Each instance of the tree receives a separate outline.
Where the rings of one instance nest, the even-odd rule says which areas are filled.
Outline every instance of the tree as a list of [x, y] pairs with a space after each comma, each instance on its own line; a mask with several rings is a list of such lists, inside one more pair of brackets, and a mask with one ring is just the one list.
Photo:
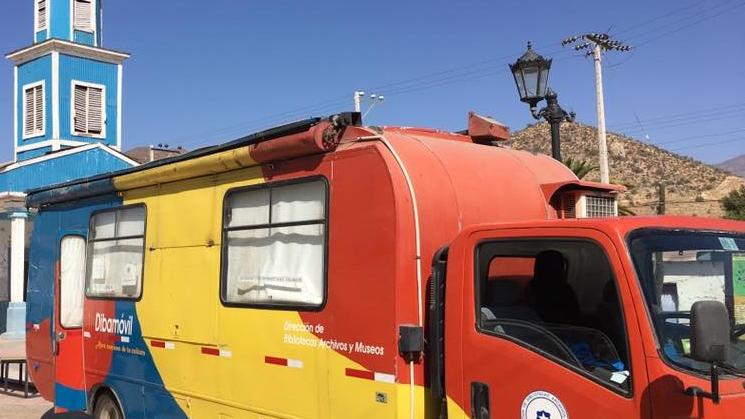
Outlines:
[[593, 164], [588, 161], [584, 160], [576, 160], [571, 157], [567, 157], [563, 163], [578, 177], [576, 178], [582, 179], [586, 176], [591, 172], [599, 168], [599, 166]]
[[725, 217], [730, 219], [741, 220], [745, 220], [745, 184], [738, 189], [732, 191], [720, 201], [725, 213]]

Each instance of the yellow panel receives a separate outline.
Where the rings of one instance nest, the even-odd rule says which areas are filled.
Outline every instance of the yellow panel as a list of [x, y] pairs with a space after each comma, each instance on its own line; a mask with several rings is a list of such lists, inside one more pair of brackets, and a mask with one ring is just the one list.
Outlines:
[[[346, 368], [365, 369], [340, 353], [319, 344], [319, 338], [307, 331], [291, 332], [305, 341], [305, 346], [285, 343], [286, 324], [302, 324], [300, 314], [290, 311], [223, 307], [219, 300], [220, 247], [223, 198], [228, 189], [264, 182], [259, 167], [243, 169], [124, 191], [124, 204], [143, 203], [148, 206], [143, 299], [136, 305], [144, 337], [173, 342], [173, 349], [149, 348], [166, 387], [189, 416], [200, 418], [232, 417], [237, 418], [295, 417], [312, 418], [409, 418], [409, 386], [347, 376]], [[415, 392], [417, 417], [424, 417], [424, 388], [418, 387]], [[118, 188], [145, 183], [142, 177], [127, 175], [126, 181], [117, 180]], [[295, 368], [265, 362], [267, 356], [293, 360]], [[220, 349], [223, 356], [203, 354], [202, 347]], [[184, 172], [163, 169], [170, 177]], [[222, 167], [232, 167], [230, 160], [222, 159]], [[192, 173], [203, 170], [203, 166], [193, 166]], [[329, 395], [329, 388], [344, 389]]]

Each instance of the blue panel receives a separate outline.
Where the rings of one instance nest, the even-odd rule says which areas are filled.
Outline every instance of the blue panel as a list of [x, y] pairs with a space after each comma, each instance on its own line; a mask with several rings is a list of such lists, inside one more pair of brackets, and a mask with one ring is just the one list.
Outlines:
[[[117, 103], [117, 85], [118, 65], [61, 54], [60, 55], [60, 134], [63, 139], [91, 142], [102, 142], [109, 145], [115, 146], [117, 142], [116, 122], [118, 114]], [[73, 80], [101, 85], [105, 86], [106, 92], [106, 108], [105, 139], [100, 139], [73, 135], [71, 111], [72, 101], [72, 84]]]
[[78, 30], [74, 30], [74, 42], [87, 45], [94, 46], [94, 37], [93, 33]]
[[[42, 208], [35, 218], [31, 239], [31, 248], [29, 258], [28, 301], [27, 322], [40, 324], [52, 321], [54, 294], [54, 268], [59, 257], [59, 242], [62, 236], [71, 232], [88, 236], [89, 217], [93, 211], [121, 205], [120, 197], [110, 194], [83, 200], [74, 200]], [[143, 354], [136, 356], [123, 352], [113, 352], [111, 362], [105, 383], [113, 389], [123, 403], [122, 407], [126, 418], [186, 418], [185, 414], [165, 387], [142, 333], [134, 301], [112, 301], [116, 318], [133, 316], [133, 323], [129, 341], [126, 346]], [[56, 398], [63, 403], [65, 407], [78, 409], [86, 394], [56, 384], [55, 388], [57, 392]]]
[[71, 19], [72, 17], [70, 7], [72, 2], [68, 0], [48, 0], [51, 14], [50, 21], [51, 38], [54, 38], [72, 41], [71, 27]]
[[25, 160], [41, 156], [52, 151], [52, 147], [43, 147], [41, 148], [20, 152], [16, 155], [18, 160]]
[[[52, 96], [51, 73], [51, 55], [46, 55], [18, 66], [18, 104], [16, 102], [18, 123], [17, 127], [18, 145], [22, 146], [50, 139], [52, 135]], [[29, 84], [41, 81], [45, 81], [45, 135], [31, 138], [23, 140], [23, 99], [24, 95], [23, 86]]]
[[71, 180], [109, 172], [130, 167], [131, 165], [119, 158], [98, 148], [49, 159], [38, 162], [24, 165], [0, 174], [0, 191], [16, 191], [20, 192], [30, 189], [60, 183]]
[[87, 407], [86, 391], [73, 389], [59, 383], [55, 383], [55, 405], [58, 407], [64, 408], [70, 411], [84, 411]]
[[47, 39], [47, 30], [42, 30], [35, 33], [35, 41], [38, 43], [43, 41]]

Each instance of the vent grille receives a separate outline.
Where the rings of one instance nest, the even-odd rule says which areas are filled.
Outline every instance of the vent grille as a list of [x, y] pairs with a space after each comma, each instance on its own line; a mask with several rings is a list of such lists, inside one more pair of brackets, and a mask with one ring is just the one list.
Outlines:
[[561, 214], [561, 218], [576, 218], [576, 196], [572, 194], [564, 194], [562, 197]]
[[589, 195], [586, 198], [586, 216], [589, 218], [593, 218], [612, 217], [617, 216], [617, 212], [614, 198], [605, 196]]

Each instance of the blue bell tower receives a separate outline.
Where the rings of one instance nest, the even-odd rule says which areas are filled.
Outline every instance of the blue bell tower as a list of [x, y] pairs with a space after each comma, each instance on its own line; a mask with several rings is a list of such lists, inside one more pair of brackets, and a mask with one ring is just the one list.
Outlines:
[[[25, 300], [24, 279], [29, 268], [26, 263], [27, 244], [24, 237], [34, 217], [25, 210], [25, 194], [28, 190], [135, 166], [136, 162], [121, 153], [122, 141], [122, 107], [123, 63], [130, 55], [102, 47], [103, 9], [102, 0], [26, 0], [33, 9], [33, 44], [5, 55], [14, 63], [13, 161], [0, 165], [0, 334], [0, 339], [23, 339], [25, 335]], [[2, 3], [0, 12], [9, 6]]]
[[32, 0], [34, 8], [34, 44], [6, 55], [15, 63], [15, 134], [14, 161], [25, 160], [72, 147], [99, 143], [119, 150], [121, 146], [121, 110], [123, 63], [130, 55], [102, 47], [102, 0]]

